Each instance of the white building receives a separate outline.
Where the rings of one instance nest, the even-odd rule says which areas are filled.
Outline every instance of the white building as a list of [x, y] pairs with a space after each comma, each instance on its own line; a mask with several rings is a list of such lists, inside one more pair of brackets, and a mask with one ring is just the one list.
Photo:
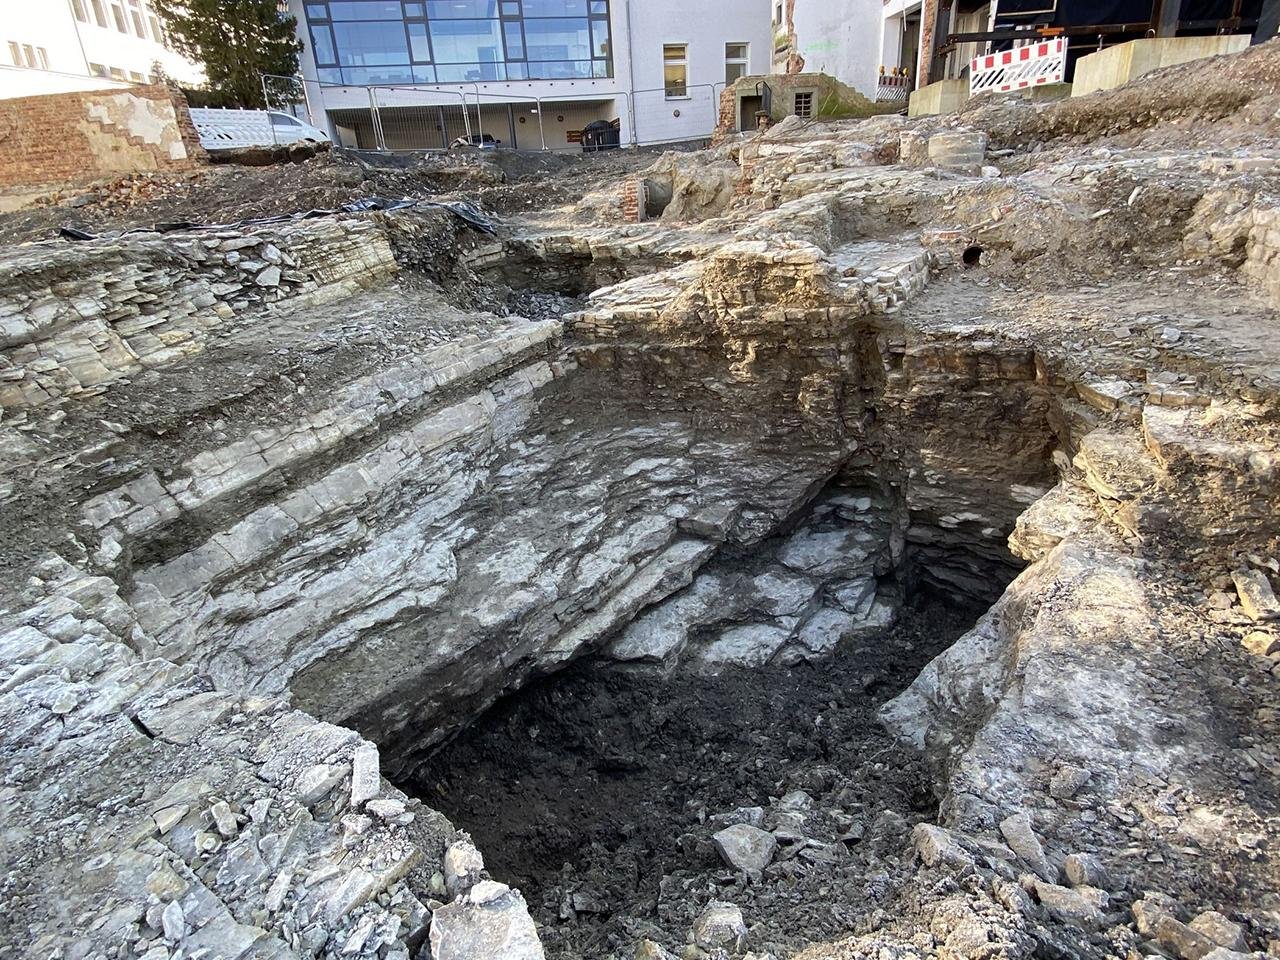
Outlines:
[[145, 0], [0, 0], [0, 98], [99, 89], [150, 81], [155, 63], [159, 63], [168, 76], [188, 85], [202, 81], [201, 68], [166, 47], [161, 21]]
[[708, 137], [717, 123], [719, 93], [737, 76], [768, 73], [771, 55], [770, 0], [543, 0], [288, 0], [305, 44], [302, 72], [314, 123], [328, 123], [336, 140], [358, 147], [439, 148], [464, 135], [487, 136], [524, 149], [579, 150], [583, 127], [595, 120], [614, 121], [621, 144], [667, 142]]
[[882, 45], [882, 8], [886, 5], [879, 0], [773, 0], [773, 15], [780, 42], [775, 51], [774, 72], [798, 72], [823, 73], [844, 83], [870, 99], [875, 100]]

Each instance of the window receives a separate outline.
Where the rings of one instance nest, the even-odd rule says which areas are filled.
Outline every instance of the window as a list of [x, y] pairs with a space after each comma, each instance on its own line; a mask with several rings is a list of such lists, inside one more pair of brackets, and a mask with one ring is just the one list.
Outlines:
[[12, 63], [16, 66], [22, 66], [24, 65], [19, 46], [16, 42], [8, 41], [8, 46]]
[[117, 30], [122, 33], [128, 33], [123, 6], [118, 3], [113, 3], [111, 6], [113, 20]]
[[145, 39], [146, 35], [145, 27], [139, 0], [129, 0], [129, 11], [130, 21], [134, 32], [137, 37]]
[[748, 71], [749, 51], [749, 43], [725, 43], [725, 79], [726, 85], [731, 85], [739, 78], [746, 75]]
[[167, 46], [167, 42], [158, 19], [154, 14], [149, 14], [148, 19], [152, 37], [155, 41], [163, 44]]
[[85, 4], [85, 0], [72, 0], [72, 6], [74, 15], [78, 21], [85, 23], [89, 22]]
[[91, 75], [101, 78], [107, 78], [109, 75], [108, 68], [104, 65], [96, 63], [90, 63], [89, 66]]
[[664, 83], [666, 99], [687, 97], [687, 44], [663, 44]]
[[291, 116], [272, 113], [270, 119], [273, 126], [282, 127], [302, 127], [301, 122]]
[[129, 71], [129, 80], [135, 83], [144, 83], [145, 79], [142, 73], [135, 71]]
[[794, 94], [794, 113], [797, 117], [806, 118], [812, 117], [813, 96], [813, 92], [798, 92]]
[[126, 79], [125, 71], [121, 68], [111, 67], [109, 70], [110, 77], [115, 80], [122, 81]]
[[40, 69], [49, 70], [49, 63], [46, 49], [40, 46], [37, 50]]
[[453, 83], [534, 79], [608, 78], [613, 74], [608, 0], [304, 0], [302, 5], [310, 32], [311, 46], [320, 78], [325, 82], [354, 84]]
[[91, 0], [94, 14], [94, 19], [99, 27], [106, 28], [108, 24], [103, 0]]

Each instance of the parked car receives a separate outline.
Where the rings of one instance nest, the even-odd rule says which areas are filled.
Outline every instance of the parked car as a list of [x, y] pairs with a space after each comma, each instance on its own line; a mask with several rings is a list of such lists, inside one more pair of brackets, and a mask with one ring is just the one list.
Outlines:
[[302, 141], [328, 142], [331, 138], [324, 131], [289, 114], [275, 111], [267, 111], [277, 144], [284, 144]]
[[451, 144], [451, 148], [474, 147], [481, 149], [496, 149], [503, 142], [487, 133], [482, 134], [474, 134], [458, 137]]

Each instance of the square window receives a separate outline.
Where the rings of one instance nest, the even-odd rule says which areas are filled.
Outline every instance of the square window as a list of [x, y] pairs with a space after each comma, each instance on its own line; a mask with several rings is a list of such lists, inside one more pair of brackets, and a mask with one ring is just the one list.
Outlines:
[[748, 51], [749, 45], [745, 43], [727, 43], [725, 47], [726, 52], [725, 55], [727, 60], [746, 60], [748, 57]]
[[407, 2], [403, 4], [406, 18], [425, 18], [426, 15], [425, 4], [418, 2]]
[[737, 80], [746, 75], [746, 64], [739, 62], [727, 62], [725, 72], [725, 81], [726, 85], [733, 85]]
[[324, 21], [329, 19], [328, 8], [323, 4], [305, 4], [305, 10], [307, 18], [312, 21]]
[[505, 17], [516, 17], [520, 16], [520, 5], [518, 0], [505, 0], [502, 4], [502, 15]]
[[810, 118], [812, 115], [813, 99], [813, 92], [797, 92], [794, 96], [794, 113], [797, 117], [804, 118]]
[[591, 0], [590, 11], [593, 16], [608, 16], [608, 5], [607, 0]]
[[129, 71], [129, 77], [132, 82], [139, 83], [143, 83], [145, 79], [141, 73], [136, 71]]
[[112, 67], [109, 70], [110, 78], [119, 81], [124, 81], [126, 78], [125, 72], [120, 68]]

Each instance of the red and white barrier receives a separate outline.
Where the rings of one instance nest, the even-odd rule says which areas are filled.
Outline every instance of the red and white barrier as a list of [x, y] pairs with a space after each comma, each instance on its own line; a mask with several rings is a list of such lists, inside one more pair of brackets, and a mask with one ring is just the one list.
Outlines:
[[1064, 82], [1067, 48], [1067, 38], [1058, 38], [1053, 40], [1033, 43], [1010, 50], [973, 58], [970, 65], [970, 95], [989, 91], [1005, 92]]

